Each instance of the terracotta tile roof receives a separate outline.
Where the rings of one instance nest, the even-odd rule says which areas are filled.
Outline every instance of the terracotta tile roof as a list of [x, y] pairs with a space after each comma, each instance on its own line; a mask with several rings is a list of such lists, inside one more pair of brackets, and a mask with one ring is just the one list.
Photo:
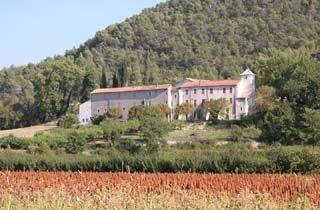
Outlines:
[[126, 92], [139, 91], [156, 90], [162, 90], [167, 89], [172, 86], [169, 84], [164, 84], [162, 85], [157, 85], [139, 86], [124, 87], [116, 88], [111, 88], [97, 89], [92, 92], [90, 93], [92, 94], [105, 93], [109, 93]]
[[192, 82], [188, 82], [184, 84], [181, 86], [182, 88], [195, 87], [208, 87], [225, 86], [235, 86], [241, 81], [239, 80], [198, 80], [200, 81]]

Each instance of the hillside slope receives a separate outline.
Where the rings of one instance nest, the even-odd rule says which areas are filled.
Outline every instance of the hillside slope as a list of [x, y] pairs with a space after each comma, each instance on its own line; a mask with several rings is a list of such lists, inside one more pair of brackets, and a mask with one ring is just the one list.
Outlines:
[[67, 51], [65, 55], [47, 59], [38, 64], [31, 64], [27, 66], [13, 67], [0, 71], [0, 129], [25, 126], [54, 120], [66, 112], [75, 109], [77, 101], [84, 101], [88, 99], [90, 91], [99, 86], [119, 86], [169, 82], [173, 82], [184, 77], [191, 77], [211, 79], [236, 77], [243, 67], [253, 65], [255, 56], [266, 48], [297, 48], [304, 47], [312, 51], [319, 45], [320, 25], [320, 1], [309, 0], [172, 0], [153, 8], [145, 10], [139, 15], [130, 18], [120, 24], [112, 25], [97, 33], [94, 37], [78, 48]]

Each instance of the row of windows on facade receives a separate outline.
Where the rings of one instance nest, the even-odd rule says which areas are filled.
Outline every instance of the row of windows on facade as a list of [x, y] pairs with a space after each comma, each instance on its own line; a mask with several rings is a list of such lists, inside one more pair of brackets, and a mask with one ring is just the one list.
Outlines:
[[[146, 96], [150, 97], [153, 96], [153, 92], [151, 91], [150, 91], [146, 93]], [[136, 96], [136, 92], [132, 92], [132, 95], [134, 99]], [[108, 94], [104, 94], [104, 98], [107, 99], [108, 98]], [[121, 93], [118, 93], [118, 97], [120, 100], [121, 94]], [[154, 91], [155, 95], [157, 92], [158, 91]], [[166, 94], [167, 96], [167, 93]]]
[[[152, 93], [154, 92], [150, 91], [145, 94], [150, 97], [154, 94]], [[214, 88], [210, 88], [209, 90], [211, 95], [212, 93], [213, 95]], [[222, 88], [223, 93], [226, 93], [227, 88]], [[229, 92], [232, 93], [233, 93], [233, 88], [229, 88]], [[197, 94], [197, 89], [195, 89], [193, 90], [194, 94]], [[187, 88], [186, 93], [187, 96], [189, 94], [189, 90]], [[203, 87], [202, 92], [202, 94], [205, 94], [205, 90]], [[135, 96], [136, 98], [136, 94], [135, 92], [132, 93], [134, 98]], [[118, 98], [120, 98], [121, 94], [122, 93], [118, 93]], [[105, 98], [107, 98], [108, 94], [105, 94]], [[219, 88], [216, 89], [219, 90]], [[176, 94], [175, 97], [176, 99]], [[166, 94], [167, 96], [167, 93]]]
[[[214, 89], [212, 88], [208, 89], [210, 90], [210, 94], [213, 94]], [[227, 92], [226, 89], [227, 88], [224, 88], [222, 89], [224, 94]], [[187, 94], [185, 95], [189, 95], [189, 90], [187, 89], [185, 93]], [[194, 94], [197, 94], [197, 89], [195, 89], [193, 90]], [[233, 93], [233, 88], [230, 88], [229, 91], [231, 93]], [[205, 94], [205, 89], [202, 89], [202, 94]], [[175, 93], [175, 98], [176, 100], [177, 96]], [[218, 88], [217, 88], [218, 90], [220, 89]]]
[[[145, 105], [151, 105], [151, 101], [148, 102], [142, 101], [142, 103], [140, 104]], [[230, 104], [234, 103], [233, 102], [233, 100], [231, 97], [229, 100]], [[194, 104], [192, 105], [197, 106], [197, 100], [194, 100]], [[203, 105], [206, 101], [206, 99], [203, 99], [202, 102]], [[186, 100], [186, 104], [189, 104], [189, 100]], [[125, 109], [127, 108], [123, 107], [123, 111], [127, 110]], [[243, 111], [243, 107], [241, 107], [241, 111]], [[100, 110], [100, 109], [97, 110], [99, 114]], [[107, 109], [105, 109], [105, 112], [107, 112]], [[84, 123], [84, 118], [83, 121]], [[87, 121], [88, 123], [88, 118]]]
[[[230, 104], [234, 103], [233, 102], [233, 100], [231, 97], [229, 100]], [[193, 103], [195, 107], [196, 105], [197, 107], [197, 100], [192, 101], [195, 103]], [[206, 101], [206, 99], [202, 99], [202, 103], [203, 105]], [[186, 100], [186, 104], [189, 104], [189, 100]], [[226, 100], [227, 102], [227, 99]]]
[[[226, 91], [227, 89], [226, 88], [222, 88], [223, 92], [224, 93], [228, 92]], [[210, 89], [210, 94], [213, 94], [213, 90], [215, 89], [211, 88]], [[233, 88], [229, 88], [229, 92], [232, 93], [233, 93]], [[194, 94], [197, 94], [197, 89], [195, 89], [193, 90]], [[189, 90], [187, 88], [186, 93], [187, 96], [189, 94]], [[205, 90], [203, 87], [202, 92], [202, 94], [205, 94]]]
[[[152, 105], [151, 100], [143, 100], [142, 102], [141, 100], [141, 105], [145, 105], [149, 106]], [[126, 111], [126, 108], [124, 107], [121, 109], [124, 111]], [[121, 107], [121, 105], [119, 102], [118, 107], [120, 109], [119, 107]], [[134, 101], [133, 106], [136, 106], [136, 104]], [[97, 109], [98, 114], [100, 111], [100, 109]], [[105, 112], [107, 112], [107, 109], [105, 109]], [[167, 104], [167, 101], [166, 102]]]

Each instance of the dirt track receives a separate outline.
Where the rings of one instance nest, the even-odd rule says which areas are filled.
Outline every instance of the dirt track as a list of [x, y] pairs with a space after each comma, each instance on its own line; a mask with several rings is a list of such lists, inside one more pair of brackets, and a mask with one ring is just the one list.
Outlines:
[[37, 132], [44, 131], [45, 131], [56, 128], [57, 127], [55, 122], [50, 123], [41, 125], [24, 128], [15, 129], [9, 130], [0, 130], [0, 138], [5, 137], [11, 135], [18, 137], [30, 137], [34, 136]]

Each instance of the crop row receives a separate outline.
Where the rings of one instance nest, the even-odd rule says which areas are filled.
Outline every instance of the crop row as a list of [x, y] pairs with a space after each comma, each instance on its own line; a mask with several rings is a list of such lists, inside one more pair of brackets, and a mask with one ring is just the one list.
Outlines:
[[161, 193], [169, 191], [173, 193], [181, 191], [191, 191], [194, 193], [204, 193], [208, 195], [222, 195], [235, 196], [243, 191], [247, 191], [258, 194], [269, 194], [278, 199], [290, 200], [302, 196], [307, 196], [312, 202], [320, 204], [320, 175], [303, 175], [287, 174], [283, 175], [277, 174], [217, 174], [198, 174], [194, 173], [184, 174], [169, 174], [119, 173], [95, 173], [41, 172], [0, 172], [0, 194], [12, 194], [16, 196], [22, 195], [25, 192], [36, 192], [49, 190], [64, 190], [70, 194], [97, 193], [106, 190], [111, 190], [132, 189], [147, 193]]

